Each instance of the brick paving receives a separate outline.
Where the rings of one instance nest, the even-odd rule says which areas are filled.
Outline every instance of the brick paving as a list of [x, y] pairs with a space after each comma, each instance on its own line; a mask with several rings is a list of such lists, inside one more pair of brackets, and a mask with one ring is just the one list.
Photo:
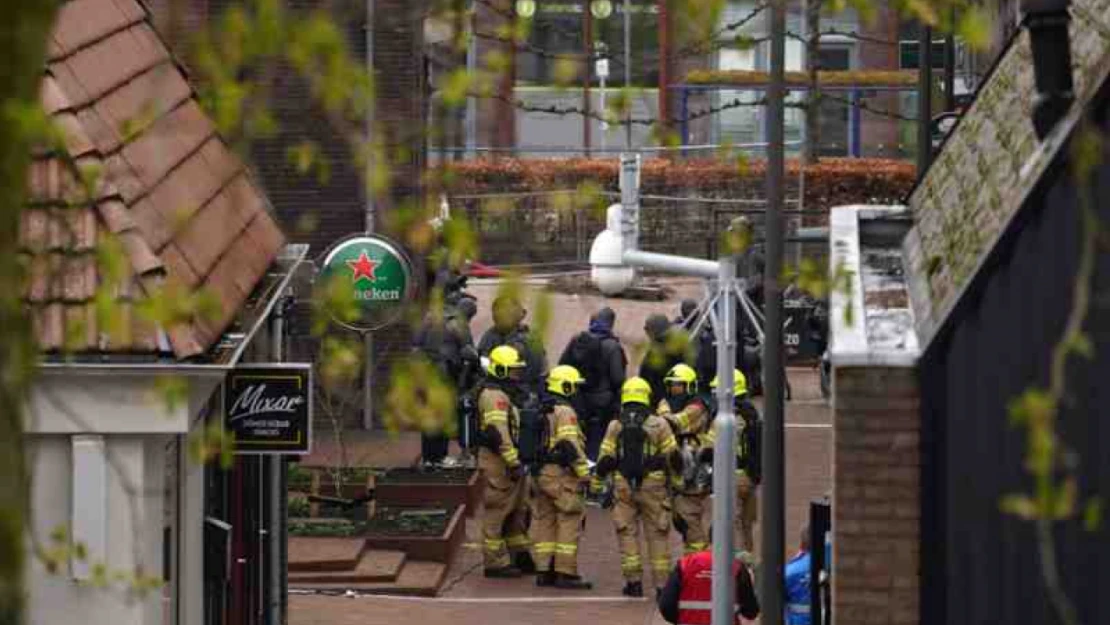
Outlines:
[[[448, 572], [440, 598], [355, 598], [297, 595], [290, 597], [290, 624], [295, 625], [384, 625], [416, 620], [422, 625], [465, 622], [496, 624], [543, 622], [548, 625], [581, 625], [588, 623], [654, 625], [663, 623], [651, 602], [622, 600], [619, 594], [622, 583], [614, 531], [607, 511], [590, 508], [580, 554], [580, 571], [596, 583], [592, 592], [571, 592], [535, 588], [531, 580], [486, 580], [482, 575], [476, 522], [468, 521], [466, 544]], [[820, 399], [816, 371], [809, 369], [792, 369], [788, 371], [796, 400], [787, 403], [786, 420], [787, 486], [786, 535], [788, 553], [796, 548], [798, 531], [807, 516], [809, 499], [827, 494], [831, 488], [831, 455], [832, 433], [829, 409]], [[415, 440], [399, 439], [392, 442], [397, 457], [406, 457]], [[678, 535], [674, 535], [675, 555], [678, 551]]]
[[[633, 601], [620, 598], [621, 580], [615, 534], [608, 512], [591, 508], [586, 519], [586, 531], [580, 549], [580, 572], [596, 583], [593, 592], [571, 592], [536, 588], [531, 580], [487, 580], [482, 576], [477, 523], [468, 519], [466, 543], [447, 574], [440, 598], [331, 597], [297, 595], [290, 597], [291, 625], [383, 625], [413, 621], [425, 625], [466, 622], [487, 624], [543, 622], [547, 625], [582, 625], [588, 623], [651, 625], [664, 623], [649, 600]], [[831, 490], [831, 434], [829, 409], [820, 396], [817, 371], [811, 368], [795, 368], [787, 372], [794, 394], [786, 409], [787, 497], [786, 524], [787, 552], [796, 549], [798, 532], [808, 513], [808, 502]], [[699, 280], [668, 280], [676, 295], [664, 302], [609, 300], [598, 296], [554, 294], [551, 301], [555, 312], [545, 334], [549, 363], [557, 360], [564, 345], [587, 324], [588, 317], [603, 305], [611, 305], [617, 313], [616, 333], [628, 348], [643, 342], [643, 322], [650, 313], [662, 312], [673, 318], [682, 297], [699, 297], [702, 288]], [[400, 466], [410, 464], [419, 451], [419, 437], [406, 433], [392, 439], [382, 434], [347, 431], [345, 444], [348, 457], [379, 466]], [[489, 325], [489, 308], [498, 288], [494, 283], [472, 283], [469, 290], [479, 299], [479, 312], [472, 325], [476, 340]], [[337, 458], [338, 449], [326, 436], [319, 436], [314, 454], [305, 464], [322, 464]], [[673, 535], [674, 555], [680, 551], [678, 534]], [[629, 349], [634, 371], [636, 349]], [[526, 307], [534, 308], [526, 294]]]

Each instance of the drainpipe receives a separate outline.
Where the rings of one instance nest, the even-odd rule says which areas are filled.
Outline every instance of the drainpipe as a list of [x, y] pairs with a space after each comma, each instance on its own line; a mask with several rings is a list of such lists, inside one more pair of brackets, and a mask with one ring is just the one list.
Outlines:
[[[286, 568], [284, 560], [281, 556], [284, 550], [285, 536], [284, 510], [283, 503], [286, 483], [285, 458], [281, 455], [263, 456], [269, 468], [269, 530], [268, 535], [270, 563], [268, 580], [269, 594], [268, 625], [283, 625], [283, 597], [286, 586]], [[285, 312], [288, 295], [287, 291], [282, 294], [274, 310], [271, 322], [271, 361], [277, 363], [284, 361], [284, 340]]]
[[1036, 93], [1033, 104], [1032, 120], [1038, 138], [1043, 140], [1070, 109], [1075, 99], [1073, 82], [1069, 30], [1069, 0], [1022, 0], [1021, 7], [1023, 24], [1029, 31], [1033, 60], [1035, 88]]

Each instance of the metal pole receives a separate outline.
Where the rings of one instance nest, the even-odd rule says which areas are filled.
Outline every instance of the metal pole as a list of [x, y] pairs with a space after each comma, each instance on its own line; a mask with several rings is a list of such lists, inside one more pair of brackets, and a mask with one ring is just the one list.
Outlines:
[[[364, 365], [363, 393], [364, 397], [363, 416], [363, 429], [370, 430], [373, 426], [373, 402], [372, 391], [373, 373], [372, 368], [374, 348], [372, 333], [367, 332], [363, 334], [364, 344]], [[365, 229], [367, 233], [373, 233], [375, 226], [375, 204], [374, 191], [369, 183], [374, 177], [375, 160], [372, 148], [367, 161], [366, 183]], [[375, 0], [366, 0], [367, 22], [366, 34], [367, 66], [369, 73], [374, 76], [374, 54]], [[368, 103], [367, 116], [367, 141], [372, 141], [374, 137], [374, 126], [376, 111], [376, 96]]]
[[[477, 101], [474, 95], [470, 94], [467, 98], [466, 113], [466, 152], [469, 158], [474, 158], [476, 154], [477, 114]], [[468, 76], [474, 76], [476, 69], [476, 56], [475, 18], [476, 6], [471, 0], [467, 23], [468, 31], [466, 62]]]
[[626, 149], [631, 150], [632, 142], [631, 109], [631, 0], [624, 0], [623, 6], [624, 42], [624, 85], [627, 99], [625, 103], [626, 109]]
[[[944, 72], [944, 91], [945, 103], [944, 110], [947, 112], [955, 111], [956, 107], [955, 80], [955, 40], [953, 32], [948, 32], [945, 37]], [[952, 11], [953, 18], [952, 22], [955, 22], [954, 8]]]
[[783, 260], [784, 133], [783, 124], [784, 100], [785, 14], [785, 0], [771, 0], [770, 79], [767, 110], [769, 125], [766, 233], [767, 254], [764, 281], [766, 315], [764, 353], [765, 405], [763, 443], [763, 484], [764, 496], [761, 555], [761, 622], [765, 625], [779, 625], [783, 622], [784, 564], [785, 549], [784, 536], [785, 508], [784, 477], [784, 393], [782, 295], [779, 283]]
[[919, 28], [919, 52], [918, 113], [918, 139], [917, 172], [918, 180], [923, 176], [931, 161], [932, 151], [930, 125], [931, 120], [932, 70], [932, 36], [930, 27], [922, 23]]
[[[282, 609], [286, 570], [280, 558], [285, 538], [282, 526], [282, 496], [285, 489], [283, 470], [284, 464], [282, 455], [265, 457], [269, 467], [269, 530], [268, 534], [269, 550], [269, 594], [268, 625], [283, 625]], [[287, 294], [283, 294], [272, 314], [271, 357], [272, 362], [282, 362], [284, 358], [284, 305]]]
[[583, 100], [583, 151], [586, 158], [591, 157], [592, 131], [593, 120], [591, 115], [592, 107], [591, 87], [594, 70], [593, 36], [592, 31], [592, 13], [587, 2], [583, 11], [583, 28], [585, 60], [584, 67]]
[[735, 582], [732, 572], [734, 556], [732, 517], [735, 497], [736, 469], [736, 420], [733, 403], [733, 374], [735, 359], [736, 310], [732, 292], [736, 271], [735, 258], [723, 256], [719, 261], [718, 296], [719, 316], [722, 322], [717, 335], [718, 412], [714, 420], [716, 439], [713, 458], [712, 537], [712, 625], [734, 625], [736, 621], [735, 612]]
[[[606, 117], [606, 78], [600, 75], [599, 80], [600, 93], [599, 94], [599, 109], [603, 117]], [[603, 156], [606, 150], [608, 124], [603, 118], [600, 122], [599, 144]]]

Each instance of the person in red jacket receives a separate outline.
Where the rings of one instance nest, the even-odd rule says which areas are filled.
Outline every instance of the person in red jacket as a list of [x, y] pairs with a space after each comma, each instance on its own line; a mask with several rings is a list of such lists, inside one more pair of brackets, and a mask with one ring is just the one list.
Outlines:
[[[712, 555], [709, 549], [687, 555], [678, 561], [662, 591], [656, 599], [661, 614], [666, 621], [678, 625], [710, 625], [712, 609]], [[759, 603], [754, 590], [751, 575], [743, 563], [735, 558], [733, 565], [736, 587], [735, 593], [736, 623], [740, 625], [740, 615], [749, 620], [755, 619], [760, 613]]]

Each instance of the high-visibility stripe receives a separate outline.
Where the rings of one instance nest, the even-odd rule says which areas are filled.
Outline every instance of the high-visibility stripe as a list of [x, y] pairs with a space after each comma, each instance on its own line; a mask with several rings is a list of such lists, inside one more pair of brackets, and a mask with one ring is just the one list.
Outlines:
[[492, 552], [494, 553], [502, 551], [505, 547], [505, 541], [500, 539], [486, 539], [484, 544], [486, 552]]
[[677, 443], [673, 436], [669, 436], [663, 440], [660, 446], [661, 453], [668, 453], [673, 450], [677, 447]]
[[530, 543], [529, 539], [525, 536], [521, 535], [514, 535], [505, 538], [506, 542], [509, 547], [524, 547], [529, 545]]
[[636, 555], [631, 556], [622, 556], [622, 560], [621, 564], [624, 569], [635, 567], [640, 567], [642, 563], [640, 556]]
[[808, 604], [791, 603], [786, 605], [786, 611], [796, 614], [809, 614], [811, 610], [811, 606]]
[[670, 568], [671, 564], [669, 556], [662, 558], [656, 558], [652, 560], [652, 567], [657, 570], [665, 570]]
[[556, 437], [559, 438], [567, 437], [573, 439], [577, 439], [580, 433], [578, 426], [561, 426], [556, 431]]
[[554, 549], [555, 553], [563, 555], [575, 555], [578, 550], [577, 544], [565, 543], [557, 543]]
[[518, 463], [519, 453], [515, 448], [503, 451], [501, 455], [505, 462], [511, 465]]
[[483, 421], [485, 425], [498, 424], [507, 424], [508, 420], [507, 414], [503, 413], [496, 414], [494, 413], [486, 413], [483, 417]]
[[556, 549], [556, 543], [552, 542], [538, 542], [533, 544], [533, 549], [537, 555], [549, 555], [555, 553]]
[[584, 477], [589, 474], [589, 467], [586, 462], [582, 461], [575, 464], [575, 472], [578, 477]]
[[689, 428], [690, 423], [689, 416], [685, 411], [677, 413], [674, 418], [681, 428], [681, 429], [685, 430]]
[[608, 441], [603, 441], [600, 447], [601, 455], [607, 455], [611, 454], [615, 451], [616, 447], [615, 443]]

